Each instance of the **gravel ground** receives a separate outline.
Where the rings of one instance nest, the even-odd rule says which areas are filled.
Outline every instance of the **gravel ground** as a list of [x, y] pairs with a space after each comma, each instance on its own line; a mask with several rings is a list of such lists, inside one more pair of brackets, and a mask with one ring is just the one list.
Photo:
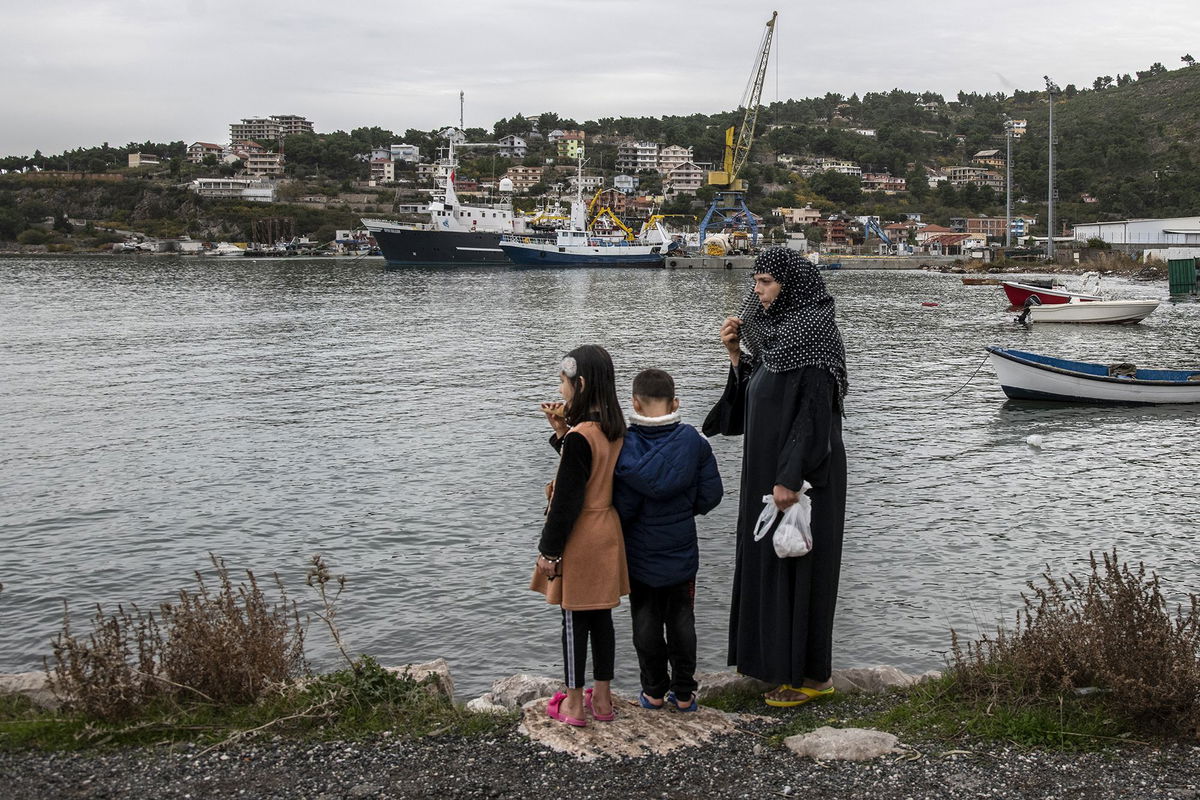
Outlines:
[[584, 764], [530, 742], [514, 730], [492, 739], [445, 737], [411, 740], [380, 737], [366, 742], [305, 744], [282, 740], [264, 741], [202, 754], [199, 746], [183, 745], [173, 750], [126, 749], [77, 753], [0, 752], [0, 796], [8, 798], [298, 798], [565, 798], [761, 798], [780, 797], [918, 800], [922, 798], [1072, 798], [1095, 800], [1118, 798], [1193, 800], [1200, 798], [1200, 747], [1179, 745], [1079, 754], [1041, 752], [993, 746], [946, 753], [944, 744], [916, 748], [913, 755], [864, 763], [808, 761], [749, 733], [727, 737], [712, 744], [645, 759], [600, 760]]

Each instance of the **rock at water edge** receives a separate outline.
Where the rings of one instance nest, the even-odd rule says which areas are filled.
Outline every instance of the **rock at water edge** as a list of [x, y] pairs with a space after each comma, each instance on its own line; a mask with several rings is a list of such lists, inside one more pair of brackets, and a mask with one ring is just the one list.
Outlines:
[[789, 737], [784, 740], [784, 745], [800, 756], [821, 760], [843, 760], [864, 761], [904, 751], [898, 747], [898, 739], [894, 735], [871, 729], [844, 728], [840, 729], [825, 726], [808, 733]]

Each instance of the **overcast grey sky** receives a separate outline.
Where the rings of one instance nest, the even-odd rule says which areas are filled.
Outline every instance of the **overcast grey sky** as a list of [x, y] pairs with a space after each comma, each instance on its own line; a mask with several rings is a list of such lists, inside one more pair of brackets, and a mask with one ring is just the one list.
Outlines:
[[993, 92], [1040, 88], [1047, 73], [1060, 85], [1089, 86], [1096, 76], [1136, 72], [1157, 61], [1174, 70], [1185, 52], [1200, 58], [1200, 16], [1196, 0], [1148, 0], [1140, 4], [1107, 0], [1017, 0], [984, 4], [943, 0], [808, 2], [653, 0], [458, 0], [454, 2], [265, 0], [114, 0], [0, 0], [6, 37], [0, 52], [0, 156], [58, 152], [75, 147], [146, 141], [227, 142], [229, 124], [245, 117], [296, 113], [313, 121], [318, 133], [376, 125], [402, 133], [409, 128], [428, 130], [459, 121], [458, 91], [466, 92], [465, 124], [488, 128], [499, 118], [553, 111], [578, 121], [608, 117], [711, 113], [736, 107], [742, 96], [766, 22], [776, 8], [780, 14], [763, 101], [894, 89]]

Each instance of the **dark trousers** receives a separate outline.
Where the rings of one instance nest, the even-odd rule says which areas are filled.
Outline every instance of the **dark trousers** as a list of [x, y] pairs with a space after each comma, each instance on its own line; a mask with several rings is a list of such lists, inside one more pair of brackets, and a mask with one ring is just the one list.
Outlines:
[[697, 640], [695, 630], [694, 605], [695, 581], [691, 580], [667, 587], [652, 587], [631, 578], [630, 602], [633, 630], [633, 640], [639, 661], [642, 691], [649, 697], [662, 699], [670, 688], [678, 699], [686, 702], [699, 687], [695, 679]]
[[562, 609], [562, 635], [565, 671], [565, 681], [568, 688], [583, 688], [585, 680], [588, 643], [590, 638], [593, 658], [593, 679], [597, 681], [611, 681], [614, 675], [615, 659], [615, 633], [610, 609], [575, 611]]

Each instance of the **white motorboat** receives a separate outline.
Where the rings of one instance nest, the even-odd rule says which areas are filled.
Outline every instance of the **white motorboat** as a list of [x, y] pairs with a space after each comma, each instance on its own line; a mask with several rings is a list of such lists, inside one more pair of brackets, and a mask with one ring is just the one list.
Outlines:
[[1063, 359], [994, 346], [987, 348], [1002, 389], [1009, 398], [1021, 400], [1040, 400], [1108, 404], [1159, 404], [1200, 403], [1200, 370], [1143, 369], [1131, 364], [1109, 365]]
[[1018, 320], [1023, 321], [1026, 315], [1031, 322], [1122, 324], [1136, 324], [1153, 312], [1161, 302], [1157, 300], [1089, 300], [1072, 299], [1067, 303], [1029, 305]]

